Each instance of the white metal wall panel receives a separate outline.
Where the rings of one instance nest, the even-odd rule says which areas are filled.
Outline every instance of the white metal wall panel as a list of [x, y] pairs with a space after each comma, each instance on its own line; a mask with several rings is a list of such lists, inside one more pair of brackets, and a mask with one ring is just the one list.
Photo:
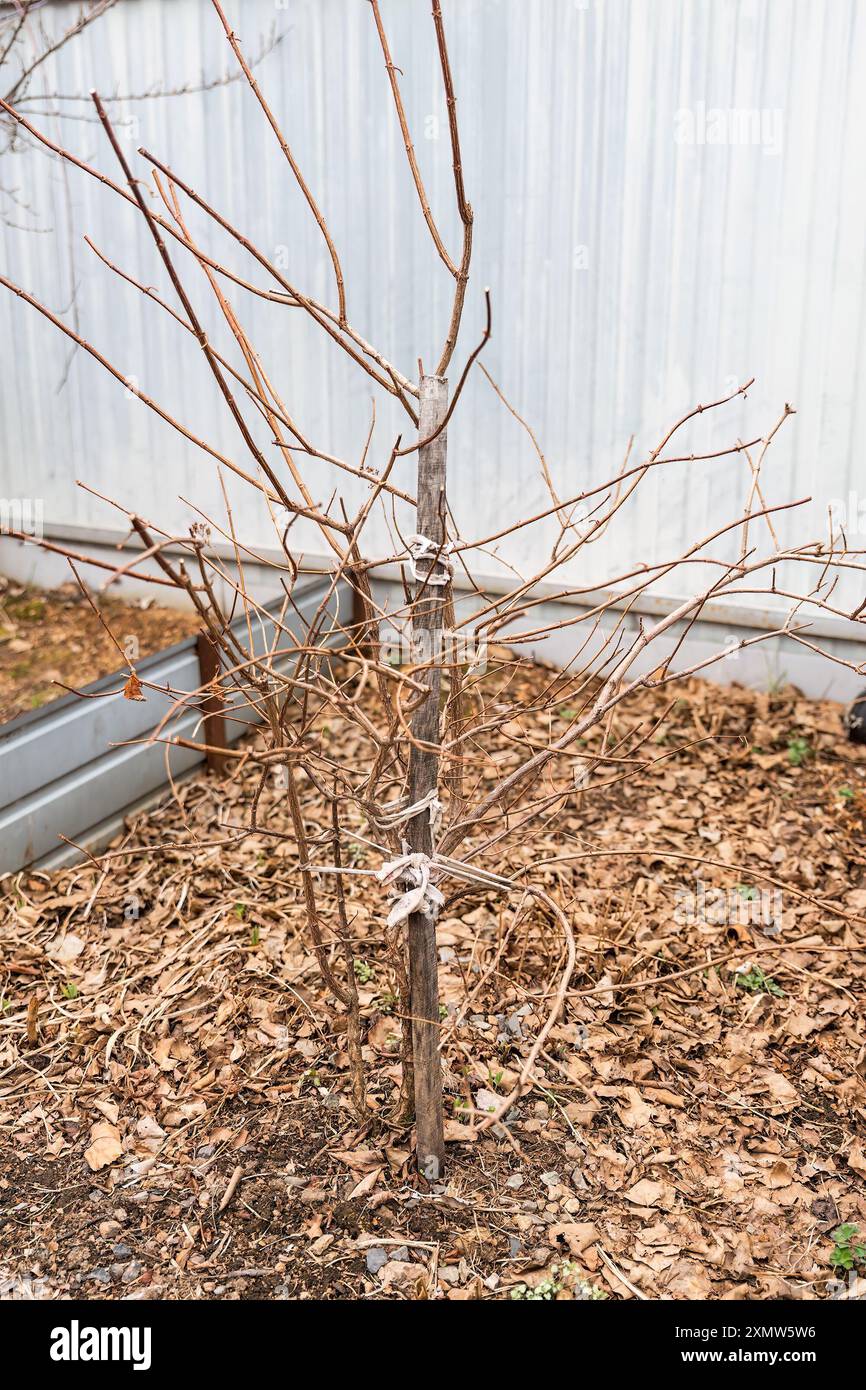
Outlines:
[[[790, 400], [798, 409], [771, 452], [766, 487], [772, 501], [813, 495], [812, 520], [779, 524], [783, 537], [816, 531], [830, 501], [859, 488], [858, 445], [866, 425], [866, 179], [866, 3], [848, 0], [445, 0], [468, 190], [476, 215], [473, 278], [452, 380], [480, 332], [485, 284], [493, 290], [494, 336], [485, 357], [489, 370], [538, 433], [562, 496], [613, 473], [632, 434], [636, 461], [685, 410], [753, 374], [758, 380], [746, 404], [690, 426], [682, 442], [695, 451], [761, 433]], [[275, 24], [287, 34], [258, 72], [332, 229], [346, 272], [350, 320], [410, 375], [420, 354], [430, 368], [448, 323], [452, 282], [429, 242], [409, 177], [369, 7], [354, 0], [234, 0], [226, 8], [250, 54]], [[183, 497], [219, 513], [219, 490], [212, 466], [27, 307], [0, 296], [4, 365], [0, 380], [0, 496], [42, 496], [49, 521], [117, 528], [117, 514], [76, 486], [77, 478], [164, 523], [183, 526], [194, 516]], [[172, 290], [136, 217], [106, 190], [25, 145], [5, 159], [0, 185], [17, 188], [31, 210], [5, 208], [0, 255], [5, 273], [42, 298], [213, 445], [241, 461], [242, 443], [189, 339], [154, 305], [113, 278], [82, 243], [86, 231], [111, 258], [170, 298]], [[289, 278], [331, 304], [336, 298], [324, 245], [251, 94], [237, 81], [199, 94], [114, 102], [132, 154], [141, 143], [163, 157], [271, 255], [286, 259]], [[123, 0], [107, 17], [60, 53], [46, 84], [64, 95], [143, 93], [233, 72], [233, 60], [208, 0]], [[370, 422], [370, 383], [296, 310], [269, 307], [242, 293], [233, 297], [302, 428], [325, 448], [357, 461]], [[744, 463], [680, 465], [649, 480], [603, 541], [582, 556], [577, 573], [601, 585], [632, 562], [670, 556], [738, 510], [746, 493]], [[468, 536], [545, 507], [548, 500], [528, 438], [476, 373], [449, 433], [453, 509]], [[453, 255], [459, 248], [444, 106], [427, 0], [381, 0], [432, 207]], [[113, 157], [85, 102], [30, 102], [48, 130], [113, 175]], [[677, 143], [681, 109], [764, 113], [764, 143]], [[503, 551], [525, 573], [541, 565], [553, 537], [548, 527], [523, 530]], [[193, 209], [189, 220], [205, 244], [259, 284], [265, 274]], [[235, 488], [237, 524], [251, 538], [273, 539], [264, 510]], [[381, 399], [371, 462], [383, 464], [401, 420]], [[368, 531], [367, 553], [388, 552], [388, 529], [380, 519]], [[326, 498], [335, 480], [321, 467], [315, 493]], [[196, 302], [209, 303], [199, 274]]]

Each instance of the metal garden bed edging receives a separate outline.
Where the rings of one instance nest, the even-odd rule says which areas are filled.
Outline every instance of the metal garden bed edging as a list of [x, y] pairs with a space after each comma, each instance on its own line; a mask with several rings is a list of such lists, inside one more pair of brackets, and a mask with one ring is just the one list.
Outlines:
[[[147, 689], [145, 702], [125, 700], [122, 691], [126, 673], [114, 672], [82, 688], [86, 699], [72, 693], [0, 726], [0, 876], [31, 866], [51, 867], [80, 858], [82, 853], [59, 838], [62, 834], [88, 852], [103, 847], [121, 827], [124, 817], [159, 799], [170, 781], [184, 778], [206, 759], [203, 751], [178, 744], [145, 742], [176, 701], [164, 691]], [[213, 649], [196, 634], [135, 664], [140, 678], [153, 686], [192, 691], [206, 683], [214, 673]], [[245, 705], [238, 718], [231, 718], [232, 705], [243, 700], [240, 694], [226, 702], [223, 718], [210, 702], [172, 717], [162, 736], [218, 744], [223, 730], [226, 743], [234, 742], [259, 716]], [[290, 632], [295, 624], [309, 622], [328, 590], [330, 580], [323, 575], [293, 595], [298, 612], [286, 614], [282, 622]], [[255, 655], [263, 654], [274, 638], [273, 618], [252, 618]], [[232, 626], [242, 641], [247, 639], [246, 620], [242, 615]], [[336, 590], [328, 605], [333, 612], [341, 596]], [[278, 602], [269, 611], [280, 611]]]

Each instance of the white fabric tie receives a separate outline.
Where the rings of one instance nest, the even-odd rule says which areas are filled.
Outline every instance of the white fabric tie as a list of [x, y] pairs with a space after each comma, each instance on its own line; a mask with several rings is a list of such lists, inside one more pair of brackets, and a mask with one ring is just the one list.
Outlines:
[[431, 831], [435, 837], [443, 809], [434, 787], [425, 796], [414, 803], [408, 804], [406, 798], [385, 804], [369, 814], [369, 818], [376, 827], [386, 830], [396, 829], [398, 826], [429, 808]]
[[[410, 557], [410, 567], [414, 581], [434, 587], [443, 587], [450, 582], [453, 566], [448, 556], [451, 549], [451, 543], [446, 541], [439, 545], [429, 538], [419, 534], [413, 534], [407, 538], [407, 547]], [[422, 573], [418, 571], [418, 563], [421, 559], [431, 561], [429, 570]], [[442, 571], [438, 572], [434, 570], [434, 564], [442, 565]]]
[[444, 896], [431, 881], [433, 862], [427, 854], [407, 852], [382, 866], [376, 873], [377, 879], [397, 890], [398, 885], [409, 885], [393, 902], [387, 921], [388, 928], [392, 928], [407, 919], [412, 913], [421, 912], [430, 917], [435, 917], [438, 910], [444, 903]]

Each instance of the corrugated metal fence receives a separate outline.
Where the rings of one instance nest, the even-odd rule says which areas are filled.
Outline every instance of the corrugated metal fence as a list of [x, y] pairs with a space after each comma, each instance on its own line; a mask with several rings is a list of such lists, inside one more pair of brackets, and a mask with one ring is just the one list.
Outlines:
[[[721, 422], [701, 421], [685, 441], [695, 448], [762, 432], [789, 400], [798, 407], [773, 450], [768, 489], [775, 501], [812, 493], [817, 528], [829, 502], [858, 488], [858, 448], [866, 422], [866, 83], [866, 5], [849, 0], [445, 0], [469, 195], [477, 214], [474, 271], [458, 362], [475, 341], [483, 318], [482, 286], [492, 287], [495, 335], [485, 358], [491, 372], [538, 433], [563, 496], [615, 470], [633, 433], [636, 452], [651, 446], [682, 411], [754, 373], [758, 380], [748, 402]], [[350, 320], [410, 375], [419, 356], [431, 363], [447, 326], [452, 282], [429, 243], [409, 179], [369, 7], [358, 0], [247, 0], [226, 5], [248, 52], [254, 55], [274, 27], [283, 37], [257, 69], [328, 219], [346, 271]], [[141, 143], [165, 159], [317, 297], [334, 301], [322, 242], [250, 93], [237, 81], [185, 96], [153, 94], [233, 73], [233, 61], [208, 0], [122, 0], [109, 16], [59, 54], [47, 89], [82, 99], [93, 85], [109, 97], [132, 154]], [[190, 448], [26, 307], [0, 296], [0, 332], [6, 347], [0, 380], [2, 495], [42, 497], [48, 522], [116, 528], [118, 516], [74, 485], [77, 477], [152, 517], [180, 527], [194, 515], [181, 497], [220, 510], [214, 473]], [[239, 457], [238, 436], [191, 344], [159, 308], [113, 278], [83, 244], [82, 233], [143, 282], [165, 288], [165, 278], [134, 214], [102, 188], [26, 146], [4, 161], [5, 213], [1, 259], [8, 274], [66, 316], [146, 389], [222, 450]], [[327, 449], [357, 460], [370, 421], [370, 384], [301, 315], [241, 295], [235, 299], [303, 430]], [[526, 435], [476, 374], [450, 432], [453, 508], [469, 535], [546, 504], [538, 466]], [[746, 481], [742, 462], [651, 479], [616, 529], [580, 563], [583, 577], [601, 584], [635, 553], [648, 560], [672, 553], [736, 509]], [[449, 248], [459, 247], [444, 107], [427, 3], [382, 0], [383, 11], [432, 205]], [[111, 154], [83, 99], [28, 103], [50, 133], [113, 174]], [[231, 265], [263, 281], [229, 239], [193, 213], [192, 224]], [[551, 538], [535, 529], [509, 545], [513, 563], [535, 569]], [[381, 401], [371, 462], [382, 464], [399, 422]], [[239, 496], [236, 520], [249, 537], [268, 539], [267, 517]], [[367, 547], [388, 550], [385, 524], [375, 523]], [[316, 492], [326, 496], [332, 480], [323, 468]]]

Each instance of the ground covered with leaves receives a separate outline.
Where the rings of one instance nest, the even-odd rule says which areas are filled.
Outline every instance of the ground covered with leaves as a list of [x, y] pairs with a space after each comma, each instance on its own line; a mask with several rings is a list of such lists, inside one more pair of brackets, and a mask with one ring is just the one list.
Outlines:
[[[515, 901], [478, 890], [445, 905], [438, 934], [449, 1139], [449, 1169], [438, 1183], [415, 1176], [409, 1130], [389, 1121], [400, 1083], [400, 1004], [382, 930], [382, 890], [372, 878], [346, 880], [363, 1020], [369, 1115], [363, 1124], [351, 1112], [344, 1014], [324, 995], [306, 927], [283, 791], [267, 784], [259, 802], [259, 833], [227, 845], [246, 815], [258, 775], [250, 764], [179, 786], [177, 799], [131, 824], [109, 860], [52, 873], [26, 873], [4, 882], [0, 1003], [0, 1291], [8, 1297], [166, 1298], [743, 1299], [860, 1297], [866, 1290], [866, 1029], [863, 1008], [866, 973], [866, 754], [844, 740], [839, 706], [807, 701], [790, 689], [764, 695], [692, 681], [670, 710], [668, 692], [644, 691], [619, 712], [611, 740], [656, 727], [649, 754], [624, 777], [596, 771], [553, 804], [531, 838], [521, 834], [487, 866], [542, 886], [568, 913], [578, 950], [564, 1010], [533, 1070], [533, 1084], [501, 1125], [478, 1135], [478, 1125], [511, 1087], [547, 1013], [565, 960], [561, 931], [540, 906], [523, 907], [515, 930]], [[527, 714], [484, 754], [506, 769], [551, 732]], [[333, 717], [321, 729], [339, 758], [353, 758], [349, 737]], [[327, 829], [324, 802], [310, 783], [304, 785], [304, 818]], [[524, 666], [515, 678], [528, 706], [548, 672]], [[359, 843], [353, 865], [377, 868], [377, 855]], [[182, 834], [199, 842], [195, 854], [167, 848]], [[557, 718], [570, 719], [566, 681]]]
[[[124, 667], [124, 658], [75, 582], [47, 592], [0, 578], [0, 724], [67, 694], [67, 687], [81, 687]], [[150, 599], [144, 606], [95, 595], [94, 601], [117, 639], [133, 661], [149, 656], [181, 640], [200, 626], [200, 620], [192, 611], [155, 607]]]

